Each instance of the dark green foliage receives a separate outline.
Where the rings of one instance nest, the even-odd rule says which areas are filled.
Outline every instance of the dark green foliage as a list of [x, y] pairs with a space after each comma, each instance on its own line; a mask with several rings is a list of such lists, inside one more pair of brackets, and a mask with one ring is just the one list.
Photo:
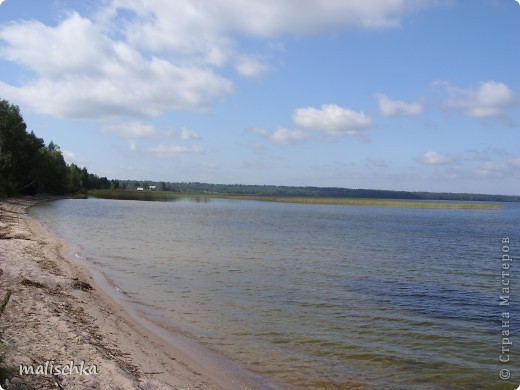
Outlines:
[[52, 142], [46, 147], [44, 147], [39, 150], [39, 160], [37, 175], [37, 187], [36, 192], [41, 193], [62, 194], [67, 191], [67, 177], [69, 173], [69, 169], [66, 164], [60, 149], [60, 148]]
[[59, 146], [51, 142], [46, 146], [43, 140], [39, 138], [32, 132], [28, 133], [25, 124], [18, 107], [11, 104], [5, 100], [0, 100], [0, 197], [21, 194], [33, 195], [39, 193], [54, 194], [58, 195], [62, 194], [82, 192], [96, 188], [110, 188], [110, 183], [107, 178], [101, 178], [87, 172], [86, 168], [80, 169], [75, 164], [67, 165]]
[[28, 134], [26, 131], [26, 126], [19, 112], [18, 107], [11, 105], [6, 101], [0, 101], [0, 194], [5, 195], [14, 193], [21, 189], [31, 187], [34, 183], [34, 169], [31, 168], [38, 157], [38, 150], [44, 146], [43, 140], [39, 139], [32, 133]]

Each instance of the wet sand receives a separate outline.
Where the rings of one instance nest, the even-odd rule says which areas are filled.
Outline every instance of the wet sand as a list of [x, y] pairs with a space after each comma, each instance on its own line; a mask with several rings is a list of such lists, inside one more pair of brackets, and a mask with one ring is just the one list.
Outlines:
[[[5, 354], [4, 366], [12, 367], [15, 371], [9, 389], [252, 389], [263, 387], [233, 367], [219, 361], [218, 355], [208, 356], [204, 347], [194, 348], [192, 343], [182, 337], [154, 327], [122, 307], [108, 292], [102, 275], [96, 275], [78, 261], [71, 258], [66, 244], [50, 234], [41, 223], [27, 216], [25, 209], [44, 199], [18, 198], [0, 201], [0, 301], [8, 290], [12, 294], [0, 319], [0, 355]], [[20, 374], [19, 368], [21, 364], [43, 369], [47, 363], [47, 375]], [[77, 365], [76, 373], [65, 375], [66, 370], [61, 367], [58, 375], [49, 375], [60, 365]], [[79, 373], [82, 362], [84, 371]]]

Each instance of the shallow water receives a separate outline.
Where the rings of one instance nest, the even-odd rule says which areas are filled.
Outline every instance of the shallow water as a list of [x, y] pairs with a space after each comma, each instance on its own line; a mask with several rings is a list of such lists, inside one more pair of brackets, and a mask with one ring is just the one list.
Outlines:
[[[37, 205], [29, 211], [47, 224], [49, 228], [73, 244], [79, 255], [94, 263], [153, 320], [182, 331], [253, 371], [279, 383], [296, 388], [470, 389], [515, 388], [512, 383], [520, 384], [520, 355], [514, 349], [509, 364], [500, 363], [501, 313], [507, 308], [500, 306], [502, 237], [510, 237], [512, 256], [520, 254], [520, 204], [505, 204], [501, 210], [440, 210], [291, 204], [265, 202], [226, 200], [159, 202], [120, 201], [92, 199], [63, 200]], [[513, 287], [510, 330], [520, 349], [520, 327], [514, 287], [518, 285], [520, 267], [513, 262], [510, 279]], [[498, 377], [500, 369], [510, 369], [512, 376], [509, 385]]]

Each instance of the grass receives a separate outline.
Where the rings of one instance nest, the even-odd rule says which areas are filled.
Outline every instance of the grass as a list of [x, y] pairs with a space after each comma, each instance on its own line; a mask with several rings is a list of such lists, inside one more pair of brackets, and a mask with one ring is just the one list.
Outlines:
[[155, 201], [173, 201], [187, 198], [199, 201], [205, 201], [211, 199], [255, 200], [260, 201], [312, 204], [342, 205], [361, 206], [392, 207], [415, 208], [442, 209], [467, 209], [490, 210], [502, 208], [499, 204], [476, 202], [454, 202], [380, 199], [356, 198], [309, 197], [287, 196], [237, 195], [239, 194], [218, 194], [214, 193], [200, 194], [179, 193], [162, 191], [111, 190], [93, 190], [88, 193], [94, 197], [107, 199], [130, 200]]

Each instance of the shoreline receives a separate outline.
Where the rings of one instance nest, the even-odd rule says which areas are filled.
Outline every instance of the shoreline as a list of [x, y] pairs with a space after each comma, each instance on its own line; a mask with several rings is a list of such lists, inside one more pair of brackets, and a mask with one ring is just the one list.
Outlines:
[[[13, 198], [0, 200], [0, 299], [8, 290], [13, 293], [0, 320], [0, 333], [3, 341], [0, 345], [0, 352], [7, 352], [4, 365], [16, 369], [9, 389], [39, 388], [44, 389], [58, 388], [69, 389], [100, 388], [105, 389], [253, 389], [262, 388], [254, 375], [185, 336], [163, 328], [142, 317], [114, 295], [116, 291], [103, 274], [79, 259], [71, 258], [68, 244], [47, 230], [44, 224], [26, 214], [27, 209], [40, 202], [60, 198]], [[48, 364], [95, 366], [97, 374], [41, 375], [20, 374], [18, 370], [21, 363], [35, 368]]]

